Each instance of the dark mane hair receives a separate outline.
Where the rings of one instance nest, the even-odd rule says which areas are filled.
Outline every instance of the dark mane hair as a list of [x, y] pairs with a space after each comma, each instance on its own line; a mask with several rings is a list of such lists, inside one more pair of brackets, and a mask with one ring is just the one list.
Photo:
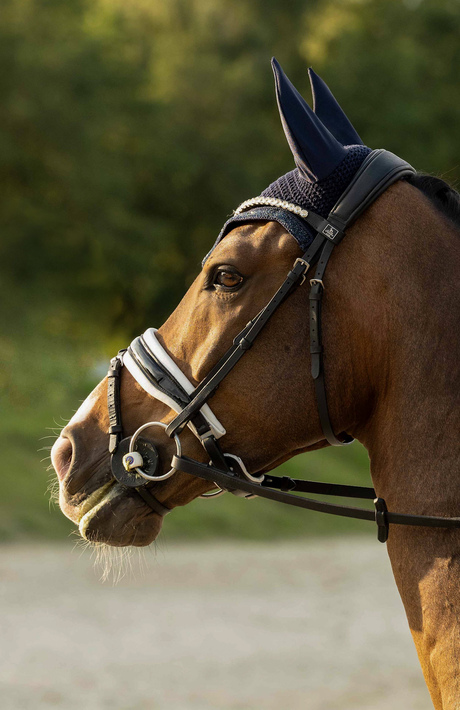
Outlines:
[[437, 177], [421, 173], [417, 173], [408, 179], [408, 182], [425, 194], [438, 209], [453, 222], [460, 227], [460, 194], [451, 186], [443, 180]]

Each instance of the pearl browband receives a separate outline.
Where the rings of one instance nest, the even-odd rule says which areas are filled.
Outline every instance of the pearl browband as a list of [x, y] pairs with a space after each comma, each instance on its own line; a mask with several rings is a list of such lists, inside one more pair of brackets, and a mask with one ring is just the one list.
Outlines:
[[287, 202], [287, 201], [277, 198], [260, 196], [258, 197], [249, 199], [243, 202], [234, 212], [235, 216], [240, 214], [244, 211], [258, 205], [278, 207], [298, 215], [303, 218], [307, 217], [309, 213], [308, 210], [296, 204]]

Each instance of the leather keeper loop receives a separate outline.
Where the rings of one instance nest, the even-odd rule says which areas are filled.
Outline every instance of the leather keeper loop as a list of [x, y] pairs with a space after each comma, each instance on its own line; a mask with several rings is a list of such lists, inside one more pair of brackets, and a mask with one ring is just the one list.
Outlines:
[[309, 298], [310, 301], [321, 301], [322, 299], [322, 290], [312, 290], [316, 287], [312, 287], [310, 291]]
[[388, 539], [389, 531], [389, 525], [387, 517], [387, 507], [384, 499], [380, 498], [375, 498], [374, 502], [375, 510], [375, 520], [378, 527], [378, 538], [379, 542], [385, 543]]
[[291, 478], [286, 476], [284, 476], [280, 478], [279, 483], [279, 489], [283, 491], [288, 491], [295, 490], [296, 486], [296, 485], [295, 481]]
[[253, 342], [244, 337], [242, 337], [238, 344], [240, 348], [244, 351], [248, 350], [252, 347], [253, 343]]
[[118, 446], [119, 440], [119, 438], [117, 434], [110, 434], [109, 441], [109, 453], [113, 455], [116, 451]]
[[313, 380], [317, 380], [321, 374], [321, 370], [322, 360], [321, 355], [322, 351], [318, 352], [312, 353], [311, 360], [311, 373]]

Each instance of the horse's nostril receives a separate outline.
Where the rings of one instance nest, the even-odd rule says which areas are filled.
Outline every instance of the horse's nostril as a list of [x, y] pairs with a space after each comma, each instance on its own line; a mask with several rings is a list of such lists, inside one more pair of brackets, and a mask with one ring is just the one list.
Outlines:
[[60, 480], [64, 479], [70, 468], [73, 454], [73, 449], [72, 442], [68, 438], [60, 436], [52, 447], [51, 454], [51, 458], [52, 464]]

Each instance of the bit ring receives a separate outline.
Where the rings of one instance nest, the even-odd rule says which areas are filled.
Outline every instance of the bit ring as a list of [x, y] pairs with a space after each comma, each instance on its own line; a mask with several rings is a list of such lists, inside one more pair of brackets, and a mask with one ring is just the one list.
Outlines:
[[[156, 426], [166, 430], [168, 425], [159, 421], [154, 421], [152, 422], [147, 422], [138, 428], [131, 438], [129, 446], [129, 453], [133, 453], [135, 451], [134, 447], [137, 439], [141, 433], [141, 432], [150, 427]], [[138, 474], [147, 480], [152, 481], [158, 481], [165, 480], [175, 473], [178, 469], [172, 468], [167, 472], [158, 476], [151, 476], [147, 474], [140, 468], [136, 466], [135, 470]], [[176, 445], [176, 455], [179, 459], [182, 454], [181, 442], [178, 435], [175, 433], [173, 437]]]

